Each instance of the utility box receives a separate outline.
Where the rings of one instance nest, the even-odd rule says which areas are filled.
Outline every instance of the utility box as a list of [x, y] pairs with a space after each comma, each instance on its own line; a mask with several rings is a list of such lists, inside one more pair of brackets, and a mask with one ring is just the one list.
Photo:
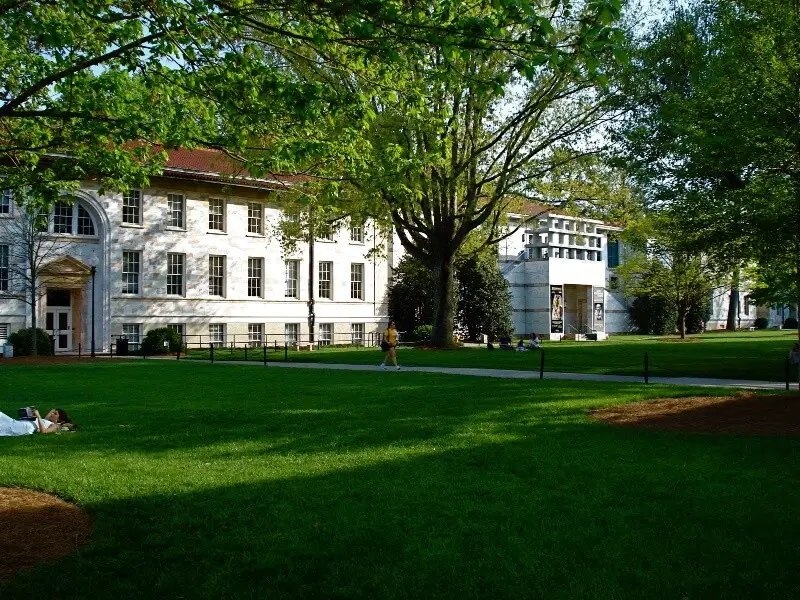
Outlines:
[[129, 343], [127, 338], [119, 338], [116, 343], [117, 355], [120, 356], [129, 356]]
[[6, 344], [1, 347], [2, 351], [2, 357], [5, 358], [13, 358], [14, 356], [14, 349], [13, 345], [9, 344]]

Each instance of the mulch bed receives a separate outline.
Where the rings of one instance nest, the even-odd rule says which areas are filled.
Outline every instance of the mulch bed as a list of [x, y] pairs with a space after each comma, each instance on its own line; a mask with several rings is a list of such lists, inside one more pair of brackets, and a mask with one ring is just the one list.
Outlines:
[[772, 436], [800, 436], [800, 392], [776, 395], [760, 395], [748, 392], [741, 392], [732, 397], [690, 397], [652, 400], [590, 410], [590, 415], [595, 419], [619, 426], [674, 431], [746, 434]]
[[55, 561], [77, 550], [79, 546], [88, 542], [91, 529], [91, 520], [83, 510], [52, 495], [18, 488], [0, 488], [0, 583], [9, 579], [21, 570], [32, 567], [43, 562]]

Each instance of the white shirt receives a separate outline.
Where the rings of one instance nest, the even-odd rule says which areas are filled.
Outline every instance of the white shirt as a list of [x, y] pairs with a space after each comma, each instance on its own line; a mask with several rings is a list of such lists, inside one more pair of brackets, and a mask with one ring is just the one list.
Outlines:
[[[0, 413], [0, 436], [14, 436], [29, 435], [39, 431], [38, 424], [36, 420], [31, 421], [27, 420], [15, 420], [1, 412]], [[53, 423], [45, 419], [40, 419], [46, 429]]]

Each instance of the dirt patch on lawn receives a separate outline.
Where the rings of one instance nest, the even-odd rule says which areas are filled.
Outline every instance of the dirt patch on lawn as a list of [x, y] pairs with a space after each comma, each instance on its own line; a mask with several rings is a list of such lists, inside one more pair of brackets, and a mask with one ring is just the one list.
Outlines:
[[20, 570], [32, 567], [40, 563], [54, 561], [76, 551], [79, 546], [88, 542], [91, 529], [91, 520], [83, 510], [52, 495], [34, 491], [14, 488], [0, 488], [0, 582], [8, 580]]
[[731, 397], [692, 397], [664, 399], [633, 403], [588, 411], [593, 418], [612, 424], [621, 426], [673, 431], [748, 434], [774, 436], [800, 436], [800, 394], [762, 395], [743, 392]]

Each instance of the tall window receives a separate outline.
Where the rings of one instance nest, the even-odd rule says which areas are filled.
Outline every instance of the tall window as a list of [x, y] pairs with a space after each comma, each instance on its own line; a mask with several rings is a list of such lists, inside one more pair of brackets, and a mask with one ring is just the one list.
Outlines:
[[261, 203], [253, 202], [248, 202], [248, 233], [260, 235], [263, 233], [263, 206]]
[[168, 194], [168, 209], [169, 211], [168, 226], [181, 229], [185, 228], [185, 199], [183, 195], [179, 194]]
[[225, 201], [221, 199], [213, 199], [209, 199], [209, 230], [214, 231], [225, 231]]
[[295, 260], [287, 260], [285, 263], [285, 297], [290, 298], [298, 298], [298, 283], [299, 261]]
[[9, 267], [9, 245], [0, 245], [0, 291], [8, 291], [9, 289], [10, 276]]
[[319, 262], [318, 285], [318, 297], [321, 298], [332, 299], [332, 262]]
[[225, 271], [225, 256], [219, 256], [211, 255], [209, 258], [209, 295], [224, 297]]
[[91, 217], [88, 212], [82, 205], [78, 205], [77, 218], [77, 235], [95, 236], [95, 228]]
[[258, 346], [262, 345], [263, 341], [263, 324], [252, 324], [248, 324], [248, 340], [251, 346]]
[[122, 222], [125, 224], [142, 225], [142, 211], [141, 192], [138, 190], [131, 190], [123, 194], [122, 215]]
[[299, 327], [300, 327], [298, 323], [285, 323], [285, 340], [287, 344], [296, 344], [299, 339]]
[[358, 225], [351, 226], [350, 231], [350, 240], [354, 242], [363, 243], [364, 241], [364, 232], [363, 223]]
[[185, 332], [185, 327], [183, 323], [171, 323], [167, 325], [167, 328], [177, 332], [181, 339], [181, 345], [186, 347]]
[[363, 323], [351, 323], [351, 340], [353, 344], [359, 344], [363, 343], [365, 326]]
[[141, 324], [129, 324], [122, 324], [122, 336], [127, 338], [129, 345], [133, 346], [132, 350], [137, 350], [141, 341]]
[[351, 263], [351, 299], [364, 299], [363, 291], [364, 269], [363, 263]]
[[327, 346], [332, 344], [333, 336], [333, 323], [319, 323], [319, 332], [317, 341], [319, 346]]
[[[0, 215], [7, 215], [11, 214], [11, 210], [13, 195], [11, 188], [2, 188], [0, 191]], [[1, 178], [5, 180], [5, 177]]]
[[248, 297], [262, 297], [263, 293], [263, 258], [248, 258]]
[[167, 295], [184, 296], [184, 271], [185, 255], [174, 253], [167, 253]]
[[225, 324], [215, 323], [209, 324], [209, 329], [210, 343], [216, 347], [220, 347], [225, 345]]
[[72, 205], [60, 202], [57, 202], [54, 207], [53, 228], [53, 233], [72, 234], [73, 209]]
[[123, 251], [122, 258], [122, 288], [121, 293], [126, 294], [139, 294], [139, 284], [141, 268], [140, 252], [136, 251]]
[[607, 245], [607, 264], [608, 268], [613, 268], [619, 266], [619, 243], [618, 239], [613, 241], [609, 241]]

